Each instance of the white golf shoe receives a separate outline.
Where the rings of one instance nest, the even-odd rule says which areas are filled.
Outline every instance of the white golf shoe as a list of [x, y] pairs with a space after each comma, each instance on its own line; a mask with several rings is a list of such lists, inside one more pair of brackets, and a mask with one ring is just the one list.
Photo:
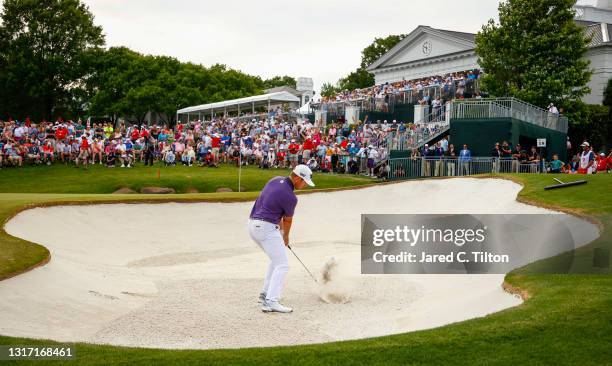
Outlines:
[[261, 292], [259, 295], [258, 302], [259, 303], [263, 304], [264, 302], [265, 304], [266, 298], [266, 294], [265, 292]]
[[268, 313], [274, 312], [283, 313], [290, 313], [294, 310], [292, 308], [283, 306], [277, 301], [270, 301], [266, 300], [263, 304], [262, 307], [262, 311]]

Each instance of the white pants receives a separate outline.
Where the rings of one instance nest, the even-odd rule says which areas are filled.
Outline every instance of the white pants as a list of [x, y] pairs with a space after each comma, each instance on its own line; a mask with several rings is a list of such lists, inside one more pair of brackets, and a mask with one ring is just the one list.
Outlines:
[[262, 221], [254, 220], [249, 220], [248, 226], [249, 234], [254, 241], [260, 246], [270, 259], [270, 263], [266, 273], [262, 292], [266, 293], [266, 300], [278, 301], [281, 297], [285, 278], [289, 269], [287, 256], [284, 242], [278, 225]]

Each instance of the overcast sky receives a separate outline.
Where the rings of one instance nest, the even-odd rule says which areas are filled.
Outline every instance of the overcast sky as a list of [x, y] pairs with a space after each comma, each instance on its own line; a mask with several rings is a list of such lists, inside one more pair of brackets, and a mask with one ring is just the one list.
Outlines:
[[403, 0], [326, 0], [295, 1], [277, 0], [251, 1], [224, 0], [216, 1], [182, 0], [85, 0], [95, 17], [95, 22], [103, 27], [108, 46], [126, 46], [144, 54], [167, 55], [207, 66], [218, 63], [264, 78], [281, 75], [313, 77], [316, 92], [324, 82], [334, 82], [359, 66], [361, 57], [359, 52], [377, 37], [410, 32], [419, 25], [427, 25], [438, 28], [476, 33], [488, 19], [496, 17], [499, 0], [433, 0], [425, 1]]

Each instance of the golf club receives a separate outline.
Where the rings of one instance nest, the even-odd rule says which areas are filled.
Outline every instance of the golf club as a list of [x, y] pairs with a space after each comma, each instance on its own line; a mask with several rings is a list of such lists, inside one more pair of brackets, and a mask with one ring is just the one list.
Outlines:
[[311, 272], [297, 255], [293, 250], [290, 245], [287, 245], [288, 248], [302, 265], [304, 268], [315, 282], [315, 283], [319, 284], [317, 280]]

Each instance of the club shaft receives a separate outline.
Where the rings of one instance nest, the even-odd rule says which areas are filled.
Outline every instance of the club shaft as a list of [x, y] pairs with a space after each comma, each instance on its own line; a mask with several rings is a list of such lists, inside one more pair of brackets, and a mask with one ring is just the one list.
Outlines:
[[318, 284], [318, 282], [314, 276], [311, 272], [297, 255], [289, 245], [288, 247], [293, 254], [307, 272], [315, 282], [316, 283]]

